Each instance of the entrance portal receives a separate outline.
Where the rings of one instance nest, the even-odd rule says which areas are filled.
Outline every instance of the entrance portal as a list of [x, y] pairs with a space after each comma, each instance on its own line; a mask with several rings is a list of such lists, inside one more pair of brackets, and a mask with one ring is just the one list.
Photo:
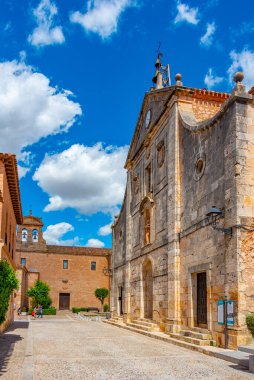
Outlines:
[[206, 273], [204, 272], [202, 273], [197, 273], [197, 324], [200, 325], [207, 325], [207, 284]]
[[119, 303], [118, 306], [118, 310], [120, 315], [123, 315], [123, 288], [121, 285], [118, 289], [118, 293], [119, 295], [118, 299]]
[[70, 293], [60, 293], [59, 296], [59, 309], [62, 310], [69, 310], [70, 308]]
[[143, 286], [144, 306], [144, 317], [148, 319], [152, 319], [153, 317], [153, 280], [152, 269], [152, 265], [150, 260], [149, 260], [144, 263], [143, 270]]

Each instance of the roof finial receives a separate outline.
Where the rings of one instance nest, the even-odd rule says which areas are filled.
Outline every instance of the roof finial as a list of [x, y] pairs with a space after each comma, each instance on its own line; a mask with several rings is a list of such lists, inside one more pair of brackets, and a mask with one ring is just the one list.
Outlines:
[[182, 75], [179, 73], [178, 72], [175, 76], [175, 80], [176, 80], [175, 86], [183, 86], [183, 84], [181, 80], [182, 79]]
[[235, 95], [246, 92], [246, 88], [244, 84], [242, 82], [244, 78], [244, 73], [242, 72], [236, 72], [233, 79], [236, 84], [232, 91], [232, 94]]
[[29, 209], [29, 216], [32, 216], [32, 206], [30, 204]]

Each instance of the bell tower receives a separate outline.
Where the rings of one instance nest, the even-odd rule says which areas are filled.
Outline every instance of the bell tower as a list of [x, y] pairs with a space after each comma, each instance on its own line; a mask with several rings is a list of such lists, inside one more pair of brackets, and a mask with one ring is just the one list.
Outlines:
[[154, 76], [152, 80], [155, 86], [155, 90], [160, 89], [171, 86], [170, 69], [170, 67], [168, 63], [166, 66], [163, 66], [161, 62], [161, 58], [163, 54], [160, 52], [159, 52], [156, 60], [155, 67], [156, 70]]
[[41, 218], [32, 215], [32, 210], [30, 210], [28, 216], [23, 216], [23, 224], [18, 226], [17, 235], [17, 249], [24, 247], [26, 247], [26, 250], [33, 251], [46, 251], [46, 241], [44, 240], [42, 231], [43, 225]]

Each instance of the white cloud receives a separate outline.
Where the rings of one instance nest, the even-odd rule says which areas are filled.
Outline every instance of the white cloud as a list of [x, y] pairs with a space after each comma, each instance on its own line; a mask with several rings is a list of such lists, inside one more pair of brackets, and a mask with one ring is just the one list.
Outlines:
[[112, 222], [99, 228], [98, 235], [101, 236], [106, 236], [110, 234], [111, 234], [112, 230], [111, 228], [112, 224]]
[[136, 1], [130, 0], [88, 0], [87, 10], [84, 14], [78, 11], [71, 13], [70, 20], [74, 23], [78, 23], [84, 28], [86, 32], [92, 32], [97, 34], [103, 39], [109, 38], [112, 34], [117, 32], [118, 25], [119, 19], [122, 13], [129, 7], [136, 6]]
[[45, 239], [47, 244], [52, 245], [66, 245], [71, 246], [76, 245], [80, 245], [79, 238], [77, 237], [72, 238], [74, 239], [69, 239], [63, 240], [62, 238], [65, 234], [69, 232], [74, 231], [74, 227], [70, 224], [65, 222], [61, 222], [54, 225], [49, 225], [46, 230], [43, 234], [44, 239]]
[[33, 13], [36, 20], [37, 25], [38, 25], [28, 37], [28, 41], [35, 46], [43, 46], [55, 44], [60, 44], [64, 43], [65, 39], [61, 26], [55, 26], [55, 22], [54, 20], [58, 13], [58, 10], [55, 4], [49, 0], [42, 0], [36, 9], [34, 9]]
[[230, 56], [232, 63], [228, 70], [229, 77], [229, 81], [231, 84], [235, 73], [236, 72], [240, 70], [244, 72], [244, 82], [249, 90], [253, 85], [254, 87], [254, 51], [249, 50], [245, 48], [239, 54], [235, 51], [231, 51]]
[[174, 20], [175, 24], [182, 22], [186, 22], [195, 25], [197, 25], [199, 21], [198, 16], [198, 8], [191, 8], [190, 6], [179, 1], [178, 0], [177, 6], [177, 10], [178, 12]]
[[216, 86], [216, 85], [221, 83], [224, 79], [225, 78], [214, 75], [212, 68], [209, 68], [208, 72], [205, 77], [204, 81], [208, 88], [210, 89]]
[[30, 168], [26, 167], [25, 167], [18, 165], [18, 171], [19, 179], [21, 179], [25, 177], [26, 175], [30, 170]]
[[33, 67], [27, 65], [22, 61], [8, 61], [0, 63], [0, 151], [19, 154], [19, 158], [27, 164], [27, 159], [28, 153], [20, 152], [27, 146], [37, 142], [43, 137], [68, 131], [75, 121], [76, 117], [82, 113], [80, 105], [69, 98], [71, 93], [65, 90], [60, 91], [55, 87], [50, 86], [50, 81], [46, 76], [34, 70]]
[[101, 241], [100, 240], [91, 238], [91, 239], [88, 240], [86, 244], [87, 247], [102, 248], [106, 245]]
[[77, 144], [60, 153], [52, 155], [46, 155], [40, 166], [36, 171], [33, 178], [44, 191], [50, 195], [49, 204], [45, 207], [44, 211], [49, 211], [62, 210], [70, 207], [75, 209], [80, 213], [90, 215], [98, 212], [109, 213], [114, 213], [122, 201], [124, 193], [126, 181], [126, 174], [123, 168], [127, 154], [128, 147], [103, 147], [101, 143], [97, 143], [95, 146], [89, 147]]
[[207, 23], [206, 27], [206, 31], [204, 35], [201, 37], [200, 41], [201, 45], [208, 47], [212, 44], [213, 40], [213, 36], [216, 30], [216, 26], [214, 22], [210, 23]]

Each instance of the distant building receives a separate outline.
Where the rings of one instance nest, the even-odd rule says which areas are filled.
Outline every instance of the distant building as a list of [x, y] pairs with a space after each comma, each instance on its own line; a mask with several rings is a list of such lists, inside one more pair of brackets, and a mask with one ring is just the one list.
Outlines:
[[254, 226], [254, 91], [247, 92], [242, 82], [243, 76], [239, 72], [235, 77], [236, 86], [231, 94], [193, 88], [183, 86], [180, 74], [176, 75], [176, 84], [172, 85], [164, 77], [165, 73], [158, 57], [154, 82], [157, 86], [146, 93], [137, 122], [126, 164], [128, 174], [125, 198], [119, 217], [114, 220], [113, 233], [111, 308], [114, 313], [123, 316], [125, 322], [131, 323], [135, 320], [144, 318], [158, 322], [162, 330], [179, 339], [190, 340], [206, 329], [218, 346], [225, 346], [222, 304], [226, 300], [233, 300], [228, 306], [228, 343], [231, 348], [247, 342], [250, 338], [245, 319], [247, 314], [254, 311], [254, 258], [253, 254]]
[[[15, 272], [16, 267], [15, 265], [16, 237], [16, 224], [22, 224], [22, 213], [17, 168], [16, 158], [15, 155], [0, 153], [0, 260], [5, 260], [10, 264]], [[9, 308], [7, 313], [6, 320], [0, 327], [0, 332], [4, 330], [13, 320], [14, 316], [14, 309], [16, 303], [15, 294], [12, 294], [9, 304]]]
[[52, 300], [52, 305], [58, 309], [69, 309], [73, 307], [102, 307], [100, 302], [94, 295], [95, 288], [102, 287], [109, 289], [109, 279], [108, 272], [111, 253], [111, 249], [67, 246], [47, 245], [43, 237], [42, 229], [43, 223], [41, 219], [32, 215], [23, 217], [23, 223], [18, 226], [17, 239], [17, 248], [16, 261], [19, 268], [19, 276], [21, 280], [21, 286], [17, 295], [17, 305], [25, 306], [29, 304], [26, 295], [26, 290], [33, 286], [36, 280], [39, 279], [47, 283], [50, 288], [50, 296]]

